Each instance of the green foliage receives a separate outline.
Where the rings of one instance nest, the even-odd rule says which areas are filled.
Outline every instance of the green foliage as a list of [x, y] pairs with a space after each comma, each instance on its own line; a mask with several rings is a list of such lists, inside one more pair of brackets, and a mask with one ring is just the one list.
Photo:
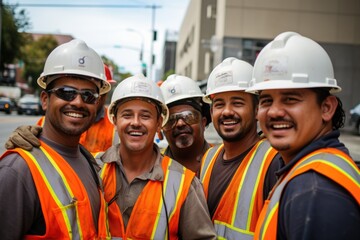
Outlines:
[[[118, 82], [119, 82], [124, 79], [128, 77], [132, 76], [132, 74], [128, 72], [124, 73], [125, 72], [121, 72], [121, 67], [120, 67], [111, 59], [110, 59], [104, 55], [101, 55], [102, 59], [105, 64], [112, 67], [113, 71], [113, 78]], [[112, 87], [115, 88], [115, 86]]]
[[162, 79], [164, 82], [167, 78], [167, 77], [175, 73], [175, 70], [171, 69], [167, 71], [164, 75]]
[[29, 85], [34, 89], [39, 88], [36, 81], [42, 72], [47, 57], [53, 49], [57, 47], [58, 43], [54, 37], [50, 35], [45, 35], [36, 41], [32, 40], [28, 40], [28, 42], [25, 46], [20, 49], [23, 54], [23, 61], [25, 65], [23, 75], [24, 79], [30, 80]]
[[25, 44], [27, 40], [26, 36], [21, 33], [29, 29], [30, 26], [27, 14], [24, 10], [16, 11], [16, 6], [11, 6], [3, 5], [1, 6], [2, 14], [2, 24], [1, 47], [1, 56], [0, 67], [1, 71], [4, 67], [4, 64], [14, 63], [16, 59], [21, 59], [21, 49], [20, 51], [21, 46]]

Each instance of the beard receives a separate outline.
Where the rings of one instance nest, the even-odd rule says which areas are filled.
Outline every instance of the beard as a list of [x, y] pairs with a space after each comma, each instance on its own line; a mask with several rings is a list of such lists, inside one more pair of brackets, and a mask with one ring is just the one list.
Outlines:
[[[70, 108], [78, 111], [82, 111], [87, 118], [87, 121], [81, 124], [73, 124], [62, 122], [58, 120], [49, 120], [51, 121], [53, 126], [60, 132], [72, 137], [79, 136], [90, 128], [94, 121], [96, 116], [90, 117], [91, 116], [89, 112], [85, 109], [81, 108], [78, 109], [74, 107]], [[63, 108], [62, 111], [64, 112], [66, 108]]]
[[185, 134], [187, 135], [182, 135], [177, 137], [175, 141], [175, 145], [179, 148], [183, 148], [190, 147], [194, 142], [194, 137], [191, 135], [189, 134]]
[[175, 140], [175, 145], [179, 148], [185, 148], [191, 146], [194, 142], [193, 130], [191, 127], [187, 126], [185, 128], [179, 129], [175, 128], [173, 131], [172, 136]]

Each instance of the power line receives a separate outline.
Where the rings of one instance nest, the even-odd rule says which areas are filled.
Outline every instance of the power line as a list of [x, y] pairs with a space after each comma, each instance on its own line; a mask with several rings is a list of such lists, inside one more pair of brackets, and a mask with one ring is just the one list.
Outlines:
[[153, 62], [154, 61], [153, 50], [153, 43], [155, 39], [156, 33], [155, 28], [154, 30], [155, 21], [156, 9], [158, 9], [162, 7], [163, 6], [152, 4], [154, 5], [133, 5], [111, 4], [35, 4], [37, 3], [31, 4], [23, 4], [19, 3], [21, 4], [6, 4], [10, 6], [23, 7], [28, 7], [49, 8], [139, 8], [137, 9], [144, 8], [148, 8], [152, 10], [152, 14], [151, 31], [152, 31], [151, 44], [150, 54], [151, 54], [150, 58], [149, 71], [150, 73], [148, 77], [151, 79]]
[[160, 8], [163, 6], [155, 5], [132, 5], [112, 4], [35, 4], [24, 4], [18, 3], [20, 4], [5, 4], [9, 6], [28, 7], [43, 7], [47, 8], [49, 7], [62, 8], [153, 8]]

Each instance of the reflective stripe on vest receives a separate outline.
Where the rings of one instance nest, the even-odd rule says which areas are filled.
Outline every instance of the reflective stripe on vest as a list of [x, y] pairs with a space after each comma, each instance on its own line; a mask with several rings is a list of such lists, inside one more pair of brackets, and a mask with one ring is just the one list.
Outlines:
[[[44, 236], [27, 235], [25, 239], [35, 239], [39, 238], [44, 239], [56, 238], [73, 239], [93, 239], [97, 238], [96, 231], [92, 215], [91, 206], [85, 188], [81, 183], [81, 181], [76, 174], [61, 156], [43, 142], [41, 142], [40, 148], [34, 148], [31, 152], [18, 148], [7, 152], [18, 152], [26, 162], [30, 170], [37, 189], [46, 226], [47, 226], [46, 235]], [[106, 228], [106, 221], [105, 214], [100, 211], [105, 211], [104, 206], [100, 209], [99, 226]], [[103, 239], [110, 237], [106, 229], [99, 229], [99, 238]], [[105, 204], [104, 199], [100, 199], [103, 205]]]
[[[221, 145], [217, 145], [208, 149], [208, 150], [203, 157], [201, 166], [200, 175], [200, 179], [204, 184], [204, 180], [205, 176], [209, 176], [210, 178], [212, 168], [209, 167], [210, 164], [214, 161], [215, 161], [218, 155], [223, 148], [224, 145], [222, 143]], [[205, 191], [205, 194], [207, 198], [207, 191]], [[205, 188], [208, 189], [208, 187]]]
[[[263, 185], [266, 173], [269, 166], [277, 152], [276, 150], [271, 147], [269, 142], [265, 140], [261, 140], [256, 144], [242, 161], [242, 162], [235, 173], [230, 183], [219, 202], [218, 206], [213, 217], [214, 225], [218, 236], [227, 239], [243, 239], [248, 240], [253, 239], [256, 223], [264, 201], [263, 196]], [[207, 186], [206, 192], [208, 192], [208, 187], [212, 171], [208, 171], [203, 179], [206, 183], [203, 187]], [[212, 159], [211, 163], [206, 163], [207, 167], [212, 169], [220, 151], [215, 151], [215, 155]], [[210, 154], [206, 157], [210, 159]]]
[[[162, 166], [164, 173], [164, 182], [150, 180], [145, 186], [138, 198], [133, 208], [125, 233], [121, 213], [118, 205], [114, 203], [109, 206], [109, 213], [110, 231], [114, 237], [137, 239], [141, 238], [146, 239], [167, 239], [168, 232], [170, 239], [177, 239], [180, 214], [181, 208], [185, 200], [195, 174], [189, 170], [183, 167], [183, 172], [172, 171], [171, 166], [175, 161], [165, 156], [162, 161]], [[105, 199], [110, 202], [116, 192], [116, 174], [115, 163], [105, 163], [100, 176], [103, 178], [106, 190]], [[164, 202], [162, 199], [162, 192], [164, 195]], [[116, 232], [111, 230], [116, 228]]]
[[302, 158], [290, 171], [276, 188], [271, 198], [264, 207], [256, 229], [255, 238], [258, 239], [276, 239], [279, 201], [283, 191], [289, 181], [298, 175], [311, 170], [315, 171], [336, 182], [349, 192], [360, 205], [360, 172], [349, 156], [337, 149], [328, 148], [316, 151]]

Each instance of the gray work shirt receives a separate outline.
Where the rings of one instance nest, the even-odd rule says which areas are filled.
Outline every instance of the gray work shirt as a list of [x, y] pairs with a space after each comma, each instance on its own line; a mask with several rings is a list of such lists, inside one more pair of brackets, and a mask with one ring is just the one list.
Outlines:
[[[149, 180], [150, 181], [163, 181], [164, 177], [164, 173], [161, 166], [161, 162], [163, 158], [158, 147], [154, 144], [154, 150], [157, 154], [157, 158], [153, 167], [150, 171], [138, 176], [130, 183], [127, 180], [123, 165], [119, 153], [120, 143], [108, 149], [102, 157], [102, 161], [106, 163], [115, 162], [116, 164], [116, 173], [120, 178], [117, 183], [117, 190], [119, 190], [119, 195], [116, 202], [120, 209], [124, 221], [125, 229], [130, 218], [134, 206], [141, 192]], [[202, 186], [198, 178], [194, 177], [186, 199], [181, 209], [179, 224], [179, 239], [216, 239], [216, 234], [211, 220], [209, 214]], [[182, 165], [174, 161], [173, 170], [182, 171]]]
[[[41, 235], [45, 233], [47, 227], [45, 223], [38, 194], [29, 168], [27, 164], [19, 154], [13, 153], [3, 158], [0, 162], [0, 239], [22, 239], [24, 235], [28, 234], [35, 235]], [[80, 150], [80, 147], [72, 148], [62, 146], [42, 137], [40, 138], [56, 151], [65, 159], [78, 175], [84, 185], [90, 199], [94, 222], [97, 230], [97, 220], [100, 209], [100, 198], [97, 185], [94, 174], [88, 161]]]

